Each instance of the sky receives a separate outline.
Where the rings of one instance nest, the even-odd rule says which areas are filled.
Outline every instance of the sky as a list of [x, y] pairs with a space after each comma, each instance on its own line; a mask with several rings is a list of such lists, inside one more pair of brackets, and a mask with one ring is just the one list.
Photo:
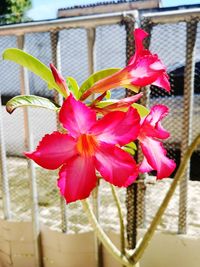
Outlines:
[[[52, 19], [57, 17], [57, 9], [60, 8], [64, 8], [76, 5], [81, 5], [94, 3], [103, 2], [109, 2], [112, 0], [32, 0], [32, 7], [27, 14], [28, 16], [34, 20]], [[182, 5], [193, 4], [200, 4], [200, 0], [162, 0], [163, 6], [165, 7]]]

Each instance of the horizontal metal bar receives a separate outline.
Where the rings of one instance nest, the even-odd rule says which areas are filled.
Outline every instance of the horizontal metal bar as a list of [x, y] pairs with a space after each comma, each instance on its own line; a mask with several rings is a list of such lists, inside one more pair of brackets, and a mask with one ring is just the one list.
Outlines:
[[115, 24], [121, 22], [122, 18], [127, 15], [131, 15], [134, 16], [135, 12], [136, 11], [129, 11], [125, 12], [122, 12], [103, 14], [84, 16], [69, 18], [51, 20], [31, 22], [16, 24], [9, 25], [5, 25], [0, 27], [0, 36], [4, 35], [22, 35], [26, 33], [40, 32], [44, 32], [56, 30], [61, 30], [67, 28], [77, 28], [79, 27], [84, 28], [88, 28], [95, 27], [103, 25]]
[[175, 23], [181, 22], [183, 21], [187, 21], [191, 20], [191, 17], [196, 18], [194, 17], [199, 17], [200, 20], [200, 8], [195, 8], [195, 9], [170, 11], [156, 12], [148, 13], [144, 14], [143, 12], [142, 17], [145, 19], [150, 19], [152, 23], [158, 24]]

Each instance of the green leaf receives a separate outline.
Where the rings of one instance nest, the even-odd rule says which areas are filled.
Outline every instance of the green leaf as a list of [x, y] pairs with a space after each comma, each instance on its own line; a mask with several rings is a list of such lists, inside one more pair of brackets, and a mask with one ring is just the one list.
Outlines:
[[83, 93], [90, 88], [91, 88], [93, 84], [102, 79], [106, 77], [111, 75], [120, 70], [120, 68], [110, 68], [108, 69], [102, 70], [95, 73], [88, 77], [83, 83], [80, 88], [79, 93], [79, 99]]
[[131, 155], [134, 156], [135, 154], [135, 150], [132, 149], [132, 148], [124, 146], [125, 147], [122, 147], [123, 150], [127, 152]]
[[14, 97], [6, 103], [6, 110], [11, 114], [15, 109], [19, 107], [23, 107], [27, 106], [44, 108], [49, 109], [54, 111], [58, 111], [59, 110], [59, 106], [51, 102], [49, 99], [37, 96], [31, 95], [22, 95]]
[[108, 101], [111, 97], [111, 91], [109, 89], [106, 93], [105, 99], [106, 98]]
[[135, 143], [133, 142], [131, 142], [127, 144], [124, 146], [132, 148], [133, 150], [137, 150], [137, 147]]
[[134, 156], [137, 149], [137, 147], [135, 143], [134, 142], [130, 142], [130, 143], [125, 145], [123, 148], [123, 150], [124, 150], [133, 156]]
[[8, 60], [10, 60], [22, 66], [27, 68], [35, 74], [37, 75], [45, 81], [48, 85], [49, 89], [51, 89], [53, 88], [62, 94], [62, 93], [59, 87], [56, 83], [52, 74], [51, 70], [47, 66], [37, 59], [31, 55], [19, 49], [15, 48], [8, 48], [10, 49], [6, 49], [3, 53], [3, 59]]
[[76, 99], [80, 98], [79, 97], [79, 87], [77, 81], [72, 77], [67, 77], [66, 80], [67, 85], [69, 89], [73, 94]]
[[115, 103], [119, 101], [116, 99], [110, 99], [108, 100], [104, 100], [97, 103], [96, 106], [99, 108], [103, 108], [110, 105]]
[[144, 117], [148, 115], [149, 114], [149, 110], [145, 107], [144, 106], [137, 103], [135, 103], [131, 105], [135, 108], [136, 108], [140, 116], [140, 117]]

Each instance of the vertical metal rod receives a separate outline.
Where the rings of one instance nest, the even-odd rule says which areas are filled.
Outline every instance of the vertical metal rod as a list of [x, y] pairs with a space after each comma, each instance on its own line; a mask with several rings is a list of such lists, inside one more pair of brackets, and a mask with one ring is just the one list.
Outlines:
[[[96, 48], [95, 44], [96, 34], [96, 29], [94, 28], [88, 28], [87, 31], [87, 36], [88, 64], [88, 74], [90, 75], [95, 72], [96, 54], [95, 48]], [[102, 260], [102, 246], [97, 237], [95, 235], [95, 247], [96, 265], [97, 267], [101, 267], [103, 265]], [[99, 200], [100, 202], [99, 196], [98, 187], [96, 187], [93, 192], [92, 196], [93, 206], [93, 211], [98, 221], [99, 219]], [[90, 100], [93, 100], [95, 96], [93, 94], [90, 98]]]
[[[52, 60], [52, 62], [58, 70], [60, 73], [61, 71], [61, 62], [60, 47], [60, 43], [59, 32], [57, 31], [53, 31], [50, 33], [51, 41]], [[60, 201], [61, 217], [61, 228], [62, 232], [66, 233], [68, 229], [67, 207], [65, 200], [63, 197], [60, 197]], [[54, 91], [54, 99], [57, 104], [61, 106], [63, 103], [63, 97], [56, 91]], [[56, 118], [57, 124], [57, 129], [62, 131], [61, 126], [58, 118], [58, 114]]]
[[7, 172], [6, 146], [5, 143], [3, 125], [3, 115], [2, 111], [1, 94], [0, 96], [0, 163], [1, 177], [2, 193], [3, 207], [3, 211], [4, 219], [7, 220], [11, 219], [10, 196], [9, 183]]
[[[41, 245], [40, 238], [40, 231], [38, 204], [38, 198], [37, 189], [36, 174], [34, 165], [33, 161], [29, 160], [28, 161], [28, 170], [30, 181], [30, 189], [32, 205], [32, 217], [33, 235], [34, 239], [35, 255], [35, 262], [37, 267], [42, 267]], [[24, 130], [25, 148], [28, 152], [29, 151], [33, 150], [33, 138], [31, 130], [30, 116], [28, 108], [24, 108], [23, 112], [24, 118]], [[28, 72], [26, 68], [20, 67], [20, 80], [21, 94], [24, 95], [29, 95], [29, 87]], [[22, 35], [17, 37], [17, 40], [18, 48], [21, 49], [25, 50], [24, 39], [24, 35]]]
[[[96, 68], [96, 47], [95, 43], [96, 35], [96, 29], [94, 28], [88, 28], [87, 31], [87, 39], [88, 55], [88, 74], [90, 75], [94, 73]], [[90, 100], [92, 100], [94, 99], [94, 95], [93, 94], [90, 98]]]
[[[192, 130], [193, 108], [194, 84], [195, 59], [195, 45], [196, 41], [197, 21], [191, 21], [187, 23], [186, 54], [186, 58], [184, 74], [184, 97], [183, 101], [184, 101], [183, 105], [184, 109], [183, 114], [183, 126], [181, 150], [181, 156], [183, 156], [188, 147], [191, 143], [192, 135]], [[187, 208], [188, 186], [188, 181], [190, 177], [190, 164], [188, 164], [185, 174], [185, 176], [182, 180], [180, 184], [179, 212], [179, 219], [178, 232], [181, 234], [187, 234]]]

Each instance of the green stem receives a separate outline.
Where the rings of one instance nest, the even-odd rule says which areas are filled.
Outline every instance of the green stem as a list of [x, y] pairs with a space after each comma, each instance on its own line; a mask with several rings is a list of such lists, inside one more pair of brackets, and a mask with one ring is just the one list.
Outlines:
[[99, 224], [93, 212], [88, 200], [82, 200], [82, 204], [85, 212], [86, 212], [91, 224], [97, 235], [99, 239], [111, 255], [123, 265], [129, 267], [136, 267], [133, 263], [131, 259], [127, 259], [127, 257], [121, 253], [118, 249], [112, 242], [105, 233]]
[[134, 264], [138, 262], [141, 258], [153, 235], [157, 227], [160, 222], [161, 218], [165, 211], [174, 193], [179, 181], [180, 181], [183, 176], [188, 160], [191, 158], [192, 154], [196, 148], [200, 143], [200, 135], [198, 135], [194, 140], [185, 153], [182, 161], [174, 178], [170, 188], [163, 201], [154, 218], [148, 230], [144, 236], [141, 242], [135, 250], [133, 254], [130, 258], [132, 259]]
[[124, 256], [125, 254], [125, 230], [123, 218], [122, 210], [120, 201], [114, 186], [110, 184], [114, 200], [115, 200], [116, 205], [118, 212], [119, 219], [120, 223], [120, 234], [121, 248], [121, 252]]

